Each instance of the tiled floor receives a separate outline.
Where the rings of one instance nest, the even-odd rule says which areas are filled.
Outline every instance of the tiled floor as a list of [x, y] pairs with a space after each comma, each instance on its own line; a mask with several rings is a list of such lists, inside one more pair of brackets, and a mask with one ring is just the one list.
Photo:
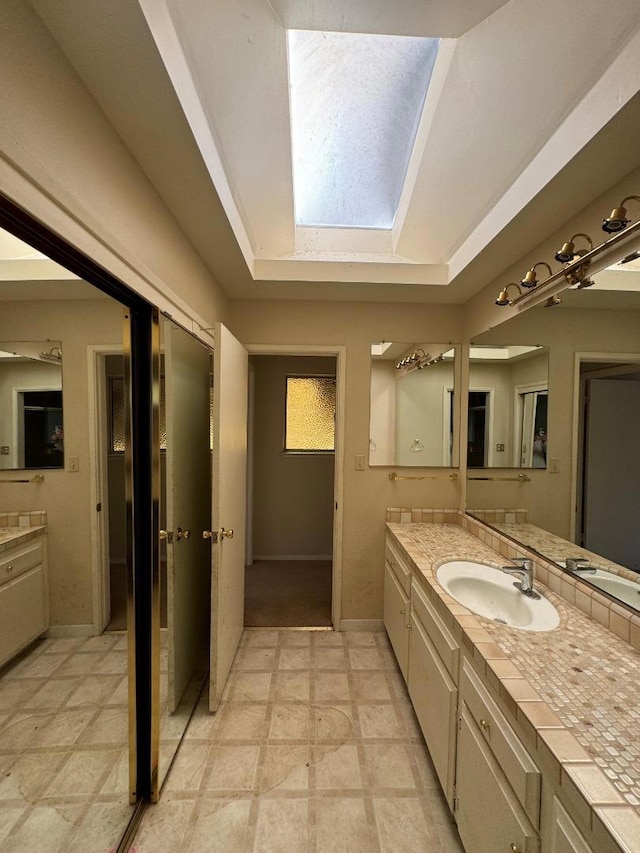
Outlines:
[[126, 634], [106, 634], [99, 637], [41, 640], [0, 674], [0, 851], [26, 853], [65, 851], [106, 851], [119, 839], [130, 817], [128, 790]]
[[245, 632], [220, 709], [214, 717], [209, 714], [203, 696], [168, 776], [160, 803], [148, 810], [132, 847], [138, 853], [197, 853], [339, 853], [462, 853], [462, 848], [443, 798], [385, 634], [254, 630]]

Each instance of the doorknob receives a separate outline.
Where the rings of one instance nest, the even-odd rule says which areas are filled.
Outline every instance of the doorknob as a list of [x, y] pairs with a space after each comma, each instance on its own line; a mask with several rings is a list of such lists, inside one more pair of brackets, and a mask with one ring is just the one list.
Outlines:
[[219, 537], [224, 538], [232, 539], [234, 535], [234, 530], [232, 529], [225, 530], [225, 528], [221, 528], [219, 532]]
[[207, 539], [211, 539], [213, 543], [217, 543], [218, 539], [218, 535], [217, 531], [205, 530], [202, 533], [202, 538], [206, 540]]
[[159, 536], [160, 540], [166, 540], [168, 544], [173, 542], [173, 531], [168, 531], [161, 529], [159, 532]]
[[216, 543], [224, 538], [232, 539], [234, 537], [234, 533], [233, 529], [220, 528], [218, 531], [204, 530], [202, 534], [203, 539], [211, 539], [213, 543]]
[[178, 541], [182, 539], [188, 540], [191, 535], [191, 531], [188, 529], [182, 530], [182, 528], [178, 527], [176, 533], [175, 537]]

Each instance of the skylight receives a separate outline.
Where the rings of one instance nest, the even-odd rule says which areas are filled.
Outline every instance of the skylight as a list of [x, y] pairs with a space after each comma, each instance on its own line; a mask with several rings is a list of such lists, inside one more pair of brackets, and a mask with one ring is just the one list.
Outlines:
[[292, 150], [296, 222], [297, 226], [390, 229], [393, 224], [438, 47], [438, 39], [396, 36], [289, 30], [288, 37]]

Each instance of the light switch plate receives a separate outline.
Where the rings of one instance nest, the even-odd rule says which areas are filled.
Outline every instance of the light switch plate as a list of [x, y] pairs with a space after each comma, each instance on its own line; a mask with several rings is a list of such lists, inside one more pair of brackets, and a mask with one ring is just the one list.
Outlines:
[[355, 471], [365, 471], [365, 458], [364, 454], [355, 454]]
[[549, 473], [560, 473], [560, 462], [559, 458], [555, 457], [551, 457], [549, 460]]
[[80, 462], [78, 456], [70, 456], [68, 460], [68, 472], [79, 472], [80, 468]]

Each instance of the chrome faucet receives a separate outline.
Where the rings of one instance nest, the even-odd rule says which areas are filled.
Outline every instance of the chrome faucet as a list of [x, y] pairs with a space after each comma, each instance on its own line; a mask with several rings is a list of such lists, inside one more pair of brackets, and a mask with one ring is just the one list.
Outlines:
[[513, 560], [514, 565], [500, 567], [502, 571], [508, 574], [516, 575], [520, 575], [521, 580], [514, 583], [514, 586], [520, 590], [525, 595], [530, 598], [540, 598], [533, 588], [533, 563], [531, 559], [519, 558]]
[[579, 571], [583, 572], [592, 573], [596, 573], [596, 568], [588, 565], [590, 559], [582, 557], [577, 557], [573, 558], [565, 558], [565, 565], [568, 570], [575, 573]]

